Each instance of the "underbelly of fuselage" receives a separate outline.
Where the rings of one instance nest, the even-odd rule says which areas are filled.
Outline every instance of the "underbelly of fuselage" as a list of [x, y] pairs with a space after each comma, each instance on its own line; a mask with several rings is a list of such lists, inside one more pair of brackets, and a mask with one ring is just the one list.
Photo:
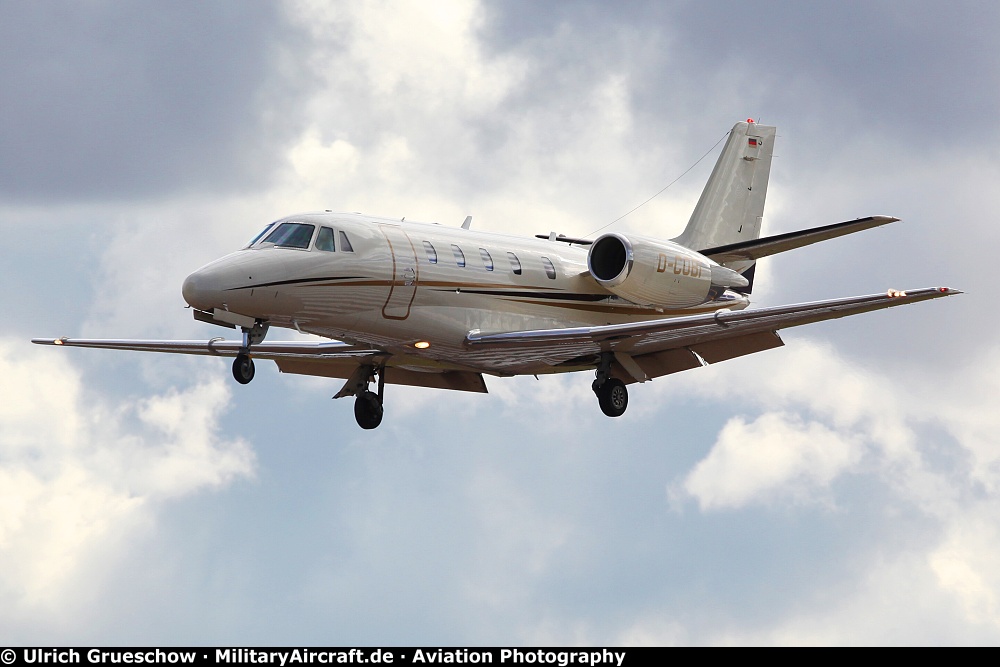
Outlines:
[[388, 289], [369, 285], [352, 287], [326, 285], [299, 287], [275, 298], [275, 302], [294, 303], [294, 308], [284, 307], [259, 315], [268, 318], [274, 326], [287, 327], [333, 339], [370, 345], [394, 354], [439, 363], [441, 368], [476, 370], [498, 374], [576, 370], [570, 367], [552, 367], [543, 359], [529, 367], [493, 353], [468, 350], [464, 344], [468, 333], [474, 329], [486, 333], [540, 330], [595, 326], [661, 319], [712, 312], [721, 308], [745, 308], [746, 298], [731, 298], [684, 309], [664, 310], [637, 306], [613, 297], [590, 295], [575, 299], [559, 294], [529, 293], [507, 289], [417, 289], [404, 317], [387, 317], [384, 307]]

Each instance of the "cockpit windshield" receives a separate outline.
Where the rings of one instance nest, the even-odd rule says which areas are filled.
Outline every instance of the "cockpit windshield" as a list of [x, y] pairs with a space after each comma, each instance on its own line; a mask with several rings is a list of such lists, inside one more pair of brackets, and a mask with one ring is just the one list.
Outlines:
[[248, 248], [252, 246], [256, 243], [275, 226], [276, 223], [273, 222], [269, 224], [248, 243], [243, 247]]
[[315, 225], [302, 223], [287, 222], [281, 224], [267, 235], [263, 240], [264, 243], [272, 243], [276, 246], [281, 247], [307, 249], [315, 230]]

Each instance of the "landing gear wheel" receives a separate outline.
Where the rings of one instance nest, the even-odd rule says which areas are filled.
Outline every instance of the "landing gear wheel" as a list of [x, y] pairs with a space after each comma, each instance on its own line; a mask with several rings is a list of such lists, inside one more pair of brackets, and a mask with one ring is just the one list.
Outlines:
[[601, 384], [593, 388], [597, 395], [600, 406], [605, 415], [612, 417], [620, 417], [626, 410], [628, 402], [628, 393], [625, 384], [620, 380], [616, 378], [610, 378]]
[[375, 393], [370, 391], [366, 391], [356, 396], [354, 409], [356, 420], [359, 426], [363, 429], [369, 430], [378, 427], [382, 421], [383, 413], [383, 406], [379, 396]]
[[234, 361], [232, 369], [235, 380], [241, 384], [248, 384], [253, 378], [255, 373], [254, 362], [247, 354], [239, 354]]

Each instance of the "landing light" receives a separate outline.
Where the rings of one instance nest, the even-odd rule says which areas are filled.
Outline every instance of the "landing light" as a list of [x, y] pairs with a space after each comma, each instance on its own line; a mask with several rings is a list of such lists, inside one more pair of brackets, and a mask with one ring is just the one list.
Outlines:
[[430, 347], [430, 343], [426, 341], [419, 341], [414, 343], [414, 347], [418, 349], [426, 349]]
[[54, 346], [55, 345], [63, 345], [64, 343], [65, 342], [61, 339], [57, 339], [53, 341]]

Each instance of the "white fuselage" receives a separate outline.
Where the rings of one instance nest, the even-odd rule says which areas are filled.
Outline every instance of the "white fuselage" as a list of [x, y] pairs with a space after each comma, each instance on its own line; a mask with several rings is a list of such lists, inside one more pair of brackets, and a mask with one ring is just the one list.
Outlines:
[[[314, 230], [306, 248], [280, 247], [260, 240], [201, 268], [186, 279], [183, 290], [186, 301], [200, 311], [223, 310], [267, 323], [339, 340], [374, 345], [396, 355], [415, 355], [426, 362], [499, 374], [569, 370], [540, 367], [525, 368], [486, 354], [462, 354], [467, 334], [472, 330], [499, 332], [612, 324], [696, 314], [724, 308], [743, 309], [749, 304], [744, 295], [727, 291], [718, 298], [680, 309], [638, 304], [615, 295], [596, 281], [588, 269], [587, 246], [423, 223], [394, 221], [356, 214], [316, 213], [292, 216], [274, 223], [268, 231], [288, 222], [312, 225]], [[333, 251], [319, 249], [321, 228], [331, 229], [336, 245]], [[667, 271], [677, 294], [685, 294], [687, 276]], [[676, 245], [678, 255], [701, 255]], [[704, 286], [690, 278], [692, 295]], [[428, 344], [418, 351], [413, 343]]]

